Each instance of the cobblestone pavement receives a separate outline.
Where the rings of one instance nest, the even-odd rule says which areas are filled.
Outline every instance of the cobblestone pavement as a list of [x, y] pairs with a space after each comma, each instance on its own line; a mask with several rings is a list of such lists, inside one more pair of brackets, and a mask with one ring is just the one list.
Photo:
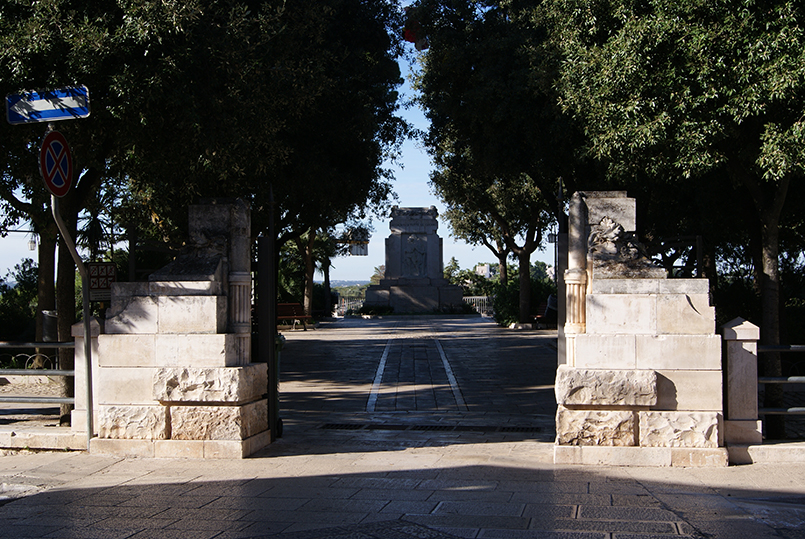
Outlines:
[[552, 464], [554, 335], [546, 332], [511, 332], [480, 318], [393, 317], [379, 320], [343, 320], [306, 331], [286, 332], [288, 341], [281, 357], [283, 437], [252, 458], [235, 461], [112, 458], [80, 453], [15, 453], [0, 457], [0, 538], [144, 538], [235, 539], [275, 537], [283, 539], [418, 539], [479, 538], [516, 539], [805, 538], [805, 464], [757, 465], [713, 469], [579, 467], [557, 466]]

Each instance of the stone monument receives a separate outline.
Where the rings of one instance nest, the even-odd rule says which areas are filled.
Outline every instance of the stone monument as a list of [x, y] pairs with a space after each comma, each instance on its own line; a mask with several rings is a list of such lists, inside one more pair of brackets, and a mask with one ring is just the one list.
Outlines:
[[715, 312], [709, 301], [709, 282], [705, 279], [670, 279], [646, 257], [636, 239], [636, 203], [623, 192], [588, 192], [574, 194], [569, 209], [568, 268], [565, 272], [566, 318], [560, 338], [564, 340], [555, 385], [557, 401], [555, 462], [563, 464], [595, 464], [673, 466], [727, 466], [728, 457], [723, 438], [721, 339], [715, 332]]
[[[99, 436], [90, 442], [90, 452], [129, 456], [214, 458], [242, 458], [269, 444], [267, 398], [267, 364], [251, 362], [251, 259], [250, 212], [244, 201], [214, 200], [189, 208], [189, 247], [167, 266], [151, 275], [148, 282], [114, 283], [111, 304], [93, 356], [93, 383], [94, 421]], [[83, 390], [76, 388], [76, 410], [72, 415], [73, 429], [86, 431], [86, 404]], [[77, 372], [84, 363], [77, 356]], [[76, 372], [77, 384], [84, 374]]]
[[392, 209], [390, 225], [391, 234], [385, 241], [385, 274], [380, 283], [369, 287], [366, 292], [365, 306], [391, 306], [395, 313], [449, 311], [461, 308], [463, 300], [462, 287], [448, 284], [443, 274], [443, 240], [436, 234], [438, 212], [435, 207], [425, 208], [401, 208], [396, 206]]

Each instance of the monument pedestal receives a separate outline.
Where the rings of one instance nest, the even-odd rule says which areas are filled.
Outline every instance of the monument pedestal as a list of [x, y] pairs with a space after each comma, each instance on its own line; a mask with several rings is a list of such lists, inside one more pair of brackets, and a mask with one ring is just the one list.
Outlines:
[[378, 285], [370, 286], [366, 292], [365, 306], [392, 307], [396, 313], [451, 311], [461, 308], [463, 299], [462, 287], [450, 284], [443, 276], [443, 249], [442, 240], [436, 233], [438, 226], [436, 208], [405, 208], [393, 207], [390, 225], [392, 234], [386, 239], [386, 256], [385, 275]]

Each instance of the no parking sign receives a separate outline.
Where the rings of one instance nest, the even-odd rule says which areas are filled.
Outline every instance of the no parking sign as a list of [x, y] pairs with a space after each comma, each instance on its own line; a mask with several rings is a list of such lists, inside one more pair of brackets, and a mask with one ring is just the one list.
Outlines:
[[66, 195], [72, 184], [73, 169], [71, 153], [66, 140], [62, 134], [56, 131], [50, 131], [45, 138], [40, 153], [40, 170], [48, 190], [56, 197], [62, 197]]

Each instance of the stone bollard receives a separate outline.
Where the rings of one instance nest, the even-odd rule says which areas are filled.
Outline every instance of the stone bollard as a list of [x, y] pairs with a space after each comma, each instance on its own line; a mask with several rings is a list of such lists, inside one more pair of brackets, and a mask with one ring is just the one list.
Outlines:
[[759, 338], [759, 327], [741, 318], [737, 318], [720, 327], [724, 344], [726, 378], [725, 391], [725, 433], [724, 437], [726, 445], [758, 444], [762, 443], [762, 422], [758, 420], [758, 384], [757, 361], [757, 342]]

